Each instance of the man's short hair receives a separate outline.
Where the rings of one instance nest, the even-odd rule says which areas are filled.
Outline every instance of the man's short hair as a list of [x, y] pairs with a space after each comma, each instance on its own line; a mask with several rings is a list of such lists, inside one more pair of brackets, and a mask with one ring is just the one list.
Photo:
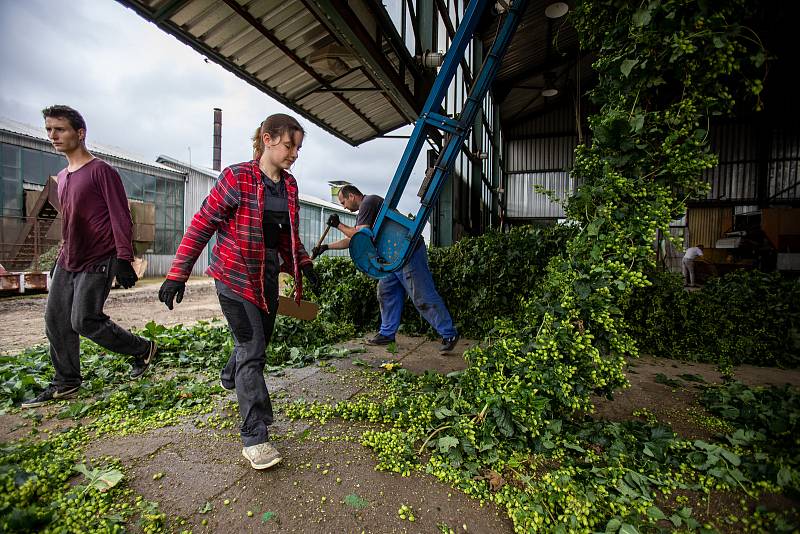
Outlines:
[[53, 105], [42, 110], [42, 114], [44, 118], [60, 118], [68, 120], [73, 129], [77, 130], [82, 129], [86, 130], [86, 123], [81, 114], [77, 110], [65, 105]]
[[348, 184], [342, 187], [339, 191], [345, 199], [353, 195], [362, 196], [364, 195], [361, 192], [356, 186]]

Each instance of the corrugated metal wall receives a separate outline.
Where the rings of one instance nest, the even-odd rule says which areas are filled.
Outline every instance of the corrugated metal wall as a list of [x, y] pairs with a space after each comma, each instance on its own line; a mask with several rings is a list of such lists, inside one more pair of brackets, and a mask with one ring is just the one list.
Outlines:
[[773, 133], [769, 167], [768, 166], [769, 195], [771, 200], [789, 200], [800, 199], [800, 174], [798, 170], [800, 159], [800, 134], [796, 131], [777, 130]]
[[[193, 217], [197, 211], [215, 183], [216, 179], [209, 176], [196, 170], [192, 169], [188, 172], [188, 179], [186, 183], [184, 201], [184, 232], [188, 227]], [[203, 275], [209, 264], [210, 256], [210, 251], [216, 241], [216, 236], [214, 236], [207, 247], [202, 252], [192, 271], [192, 275]], [[162, 274], [166, 274], [167, 270], [164, 270]]]
[[712, 186], [706, 198], [716, 200], [756, 199], [756, 178], [758, 174], [758, 139], [754, 130], [750, 125], [740, 124], [719, 124], [711, 127], [711, 150], [719, 156], [719, 164], [715, 167], [704, 172], [702, 177]]
[[[309, 254], [321, 236], [325, 229], [327, 219], [333, 213], [337, 213], [341, 222], [349, 226], [354, 226], [355, 222], [355, 215], [309, 203], [301, 200], [300, 205], [300, 235], [301, 241]], [[324, 242], [328, 244], [339, 240], [345, 237], [339, 230], [331, 228]], [[324, 254], [327, 256], [349, 256], [349, 252], [346, 250], [330, 250]]]
[[[732, 124], [731, 123], [713, 125], [711, 129], [711, 150], [719, 156], [719, 165], [704, 172], [704, 179], [711, 184], [711, 189], [707, 195], [708, 200], [741, 201], [749, 203], [758, 202], [758, 185], [759, 167], [763, 161], [767, 169], [767, 201], [800, 199], [800, 184], [798, 180], [798, 166], [800, 162], [800, 134], [796, 131], [781, 129], [773, 129], [761, 134], [753, 124], [747, 123]], [[763, 143], [761, 150], [759, 154], [759, 143]]]
[[535, 186], [540, 186], [554, 194], [558, 198], [564, 200], [572, 194], [576, 188], [575, 180], [571, 178], [569, 171], [574, 163], [574, 150], [577, 144], [573, 111], [571, 107], [564, 107], [518, 125], [506, 131], [505, 153], [506, 185], [506, 215], [511, 219], [564, 218], [564, 212], [561, 204], [554, 202], [547, 196], [534, 190]]
[[[186, 174], [186, 179], [184, 193], [183, 224], [184, 234], [193, 217], [212, 188], [216, 178], [207, 171], [188, 166], [181, 162], [165, 160], [160, 158], [160, 163], [171, 167]], [[168, 255], [146, 254], [145, 258], [149, 261], [144, 275], [155, 277], [167, 275], [175, 255]], [[192, 275], [203, 275], [209, 264], [210, 252], [216, 239], [214, 236], [209, 245], [203, 250], [193, 268]]]
[[554, 192], [560, 198], [565, 200], [573, 190], [574, 186], [572, 178], [565, 172], [558, 173], [537, 173], [509, 174], [507, 178], [507, 187], [508, 201], [507, 217], [512, 218], [565, 218], [562, 204], [554, 202], [547, 196], [534, 190], [535, 186], [539, 185], [550, 191]]
[[688, 235], [685, 239], [684, 246], [686, 248], [700, 244], [713, 248], [717, 240], [723, 237], [724, 232], [729, 231], [733, 225], [733, 211], [732, 207], [710, 207], [708, 208], [693, 208], [688, 211], [687, 217]]

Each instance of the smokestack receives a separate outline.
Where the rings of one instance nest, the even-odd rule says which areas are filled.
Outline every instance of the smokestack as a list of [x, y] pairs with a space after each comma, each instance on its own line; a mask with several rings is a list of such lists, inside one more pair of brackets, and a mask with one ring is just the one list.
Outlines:
[[217, 171], [221, 171], [221, 148], [222, 126], [222, 110], [219, 108], [214, 108], [213, 137], [213, 170]]

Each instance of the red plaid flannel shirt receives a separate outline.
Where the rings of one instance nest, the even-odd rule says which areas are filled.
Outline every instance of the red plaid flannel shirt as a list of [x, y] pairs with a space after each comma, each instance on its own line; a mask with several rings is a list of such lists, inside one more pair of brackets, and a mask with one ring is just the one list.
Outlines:
[[[198, 256], [216, 231], [218, 238], [214, 247], [211, 263], [206, 273], [230, 287], [234, 292], [264, 310], [269, 311], [264, 294], [264, 267], [265, 253], [262, 221], [264, 202], [264, 186], [257, 160], [233, 165], [223, 169], [216, 183], [196, 214], [182, 239], [167, 278], [176, 281], [186, 281]], [[302, 285], [301, 266], [312, 263], [299, 238], [299, 208], [297, 183], [292, 175], [284, 170], [283, 175], [287, 191], [290, 226], [290, 237], [282, 235], [278, 250], [282, 260], [281, 271], [292, 274], [295, 279], [295, 300], [299, 303], [302, 297]]]

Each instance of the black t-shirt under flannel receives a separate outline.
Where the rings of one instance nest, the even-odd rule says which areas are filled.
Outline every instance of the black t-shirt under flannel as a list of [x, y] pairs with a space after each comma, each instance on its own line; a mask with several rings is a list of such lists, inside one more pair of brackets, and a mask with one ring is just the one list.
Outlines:
[[266, 249], [277, 249], [279, 242], [281, 233], [289, 234], [290, 230], [289, 222], [288, 199], [288, 195], [286, 189], [285, 181], [282, 177], [276, 184], [262, 172], [262, 179], [265, 185], [263, 224], [264, 244]]

